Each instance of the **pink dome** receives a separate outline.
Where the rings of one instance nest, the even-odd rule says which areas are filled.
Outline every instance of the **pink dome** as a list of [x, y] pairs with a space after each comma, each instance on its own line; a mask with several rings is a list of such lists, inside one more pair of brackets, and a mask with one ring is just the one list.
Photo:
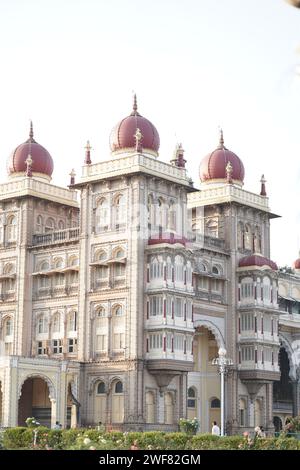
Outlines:
[[32, 124], [31, 122], [30, 130], [29, 139], [25, 142], [19, 145], [12, 153], [9, 158], [7, 163], [8, 173], [11, 175], [15, 173], [25, 173], [27, 168], [26, 161], [30, 153], [32, 159], [32, 163], [31, 167], [32, 173], [38, 173], [48, 175], [46, 176], [51, 177], [53, 170], [53, 161], [51, 156], [47, 150], [41, 145], [36, 142], [33, 138], [33, 131]]
[[261, 255], [255, 254], [241, 258], [239, 262], [239, 267], [251, 267], [255, 266], [260, 267], [267, 266], [271, 268], [273, 270], [278, 270], [277, 264], [271, 260]]
[[300, 258], [298, 258], [294, 263], [293, 265], [294, 269], [300, 269]]
[[159, 135], [154, 125], [147, 119], [140, 115], [137, 111], [137, 107], [136, 96], [134, 98], [133, 110], [131, 114], [119, 122], [113, 129], [110, 136], [110, 147], [112, 152], [128, 149], [136, 148], [136, 140], [135, 135], [138, 128], [141, 133], [141, 148], [147, 150], [157, 153], [159, 148], [160, 142]]
[[231, 178], [233, 182], [243, 183], [245, 173], [243, 164], [240, 158], [235, 154], [224, 146], [223, 134], [221, 131], [220, 143], [217, 149], [203, 158], [200, 164], [200, 176], [201, 182], [207, 182], [211, 180], [227, 180], [227, 172], [226, 167], [230, 161], [232, 169]]

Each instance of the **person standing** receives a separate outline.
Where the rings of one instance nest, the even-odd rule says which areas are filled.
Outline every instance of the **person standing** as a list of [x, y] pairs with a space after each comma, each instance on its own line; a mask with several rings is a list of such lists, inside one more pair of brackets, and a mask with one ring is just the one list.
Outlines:
[[213, 421], [212, 425], [212, 429], [211, 434], [214, 435], [220, 436], [220, 430], [219, 426], [218, 426], [216, 421]]

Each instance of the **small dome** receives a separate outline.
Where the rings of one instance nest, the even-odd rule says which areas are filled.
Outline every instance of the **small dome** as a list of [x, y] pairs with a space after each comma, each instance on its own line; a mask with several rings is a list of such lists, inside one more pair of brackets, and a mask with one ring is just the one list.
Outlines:
[[224, 145], [223, 134], [221, 130], [220, 142], [218, 148], [203, 158], [200, 164], [200, 179], [202, 183], [217, 182], [224, 182], [228, 180], [228, 165], [230, 162], [230, 178], [232, 182], [241, 185], [243, 184], [244, 177], [245, 173], [244, 166], [240, 158], [236, 154], [229, 150]]
[[136, 136], [140, 134], [140, 148], [155, 154], [157, 156], [160, 143], [159, 135], [154, 125], [147, 119], [140, 115], [137, 111], [137, 105], [136, 96], [134, 96], [133, 110], [131, 114], [119, 122], [113, 129], [110, 136], [110, 148], [112, 152], [123, 151], [129, 149], [131, 150], [137, 148], [137, 138]]
[[31, 122], [30, 129], [29, 139], [25, 142], [19, 145], [11, 154], [8, 160], [7, 165], [9, 175], [12, 175], [20, 173], [25, 173], [27, 168], [26, 160], [30, 154], [32, 161], [31, 170], [33, 174], [37, 173], [41, 175], [45, 175], [46, 177], [51, 178], [53, 171], [53, 161], [51, 156], [49, 152], [41, 145], [36, 142], [33, 137], [33, 128]]
[[296, 260], [295, 261], [293, 265], [294, 269], [299, 269], [300, 271], [300, 258], [299, 258]]
[[252, 254], [254, 255], [247, 256], [240, 259], [238, 267], [268, 267], [272, 269], [273, 270], [278, 270], [277, 264], [271, 260], [261, 255], [257, 254]]

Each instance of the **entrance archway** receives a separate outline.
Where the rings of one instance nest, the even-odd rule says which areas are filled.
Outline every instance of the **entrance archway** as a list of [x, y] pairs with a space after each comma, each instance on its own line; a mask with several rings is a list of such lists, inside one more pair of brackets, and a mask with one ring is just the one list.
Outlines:
[[222, 339], [218, 332], [217, 328], [212, 326], [208, 321], [209, 325], [202, 325], [197, 327], [194, 337], [193, 344], [193, 349], [194, 367], [193, 372], [188, 372], [188, 413], [190, 417], [197, 417], [200, 423], [200, 432], [211, 432], [211, 424], [213, 420], [220, 424], [220, 378], [217, 367], [212, 364], [212, 360], [218, 356], [218, 350], [222, 344]]
[[282, 421], [280, 417], [276, 416], [274, 416], [273, 421], [274, 426], [275, 428], [275, 432], [279, 432], [281, 431], [283, 426], [282, 425]]
[[292, 415], [293, 403], [293, 393], [291, 380], [289, 375], [290, 373], [290, 367], [289, 358], [287, 353], [284, 347], [281, 347], [279, 353], [280, 380], [273, 383], [273, 409], [283, 413], [286, 415]]
[[41, 425], [51, 427], [51, 402], [49, 396], [50, 391], [46, 380], [40, 377], [31, 377], [26, 379], [22, 387], [21, 394], [18, 405], [18, 426], [26, 426], [25, 420], [29, 417], [34, 417]]

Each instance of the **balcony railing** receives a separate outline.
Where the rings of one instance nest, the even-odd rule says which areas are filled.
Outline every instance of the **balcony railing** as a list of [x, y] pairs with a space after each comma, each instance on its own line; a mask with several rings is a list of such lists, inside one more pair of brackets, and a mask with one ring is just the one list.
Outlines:
[[75, 241], [79, 240], [79, 226], [74, 228], [70, 228], [58, 231], [55, 231], [43, 234], [37, 234], [33, 235], [33, 239], [32, 244], [34, 246], [57, 244], [67, 242]]

